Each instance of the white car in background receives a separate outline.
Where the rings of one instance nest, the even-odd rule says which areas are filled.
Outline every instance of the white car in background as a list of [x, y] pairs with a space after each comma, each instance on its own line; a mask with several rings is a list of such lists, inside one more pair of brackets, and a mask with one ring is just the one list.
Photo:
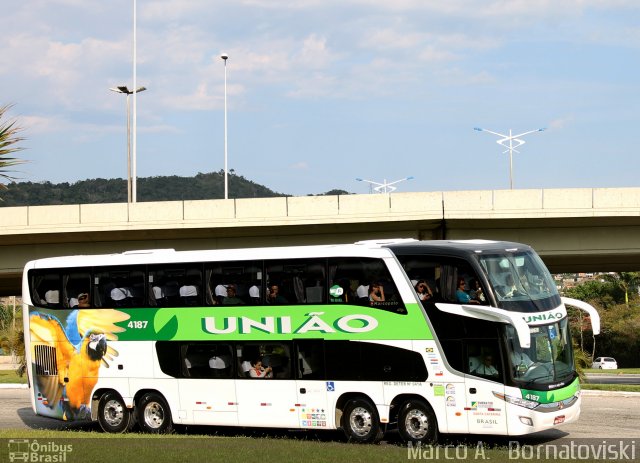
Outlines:
[[592, 364], [592, 369], [618, 369], [617, 363], [615, 359], [611, 357], [597, 357]]

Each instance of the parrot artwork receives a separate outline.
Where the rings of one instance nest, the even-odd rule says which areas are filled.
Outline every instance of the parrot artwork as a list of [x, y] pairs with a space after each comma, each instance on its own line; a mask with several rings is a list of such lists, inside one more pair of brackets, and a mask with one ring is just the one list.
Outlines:
[[130, 315], [114, 309], [98, 310], [77, 309], [70, 312], [63, 324], [54, 314], [41, 312], [33, 312], [30, 317], [31, 355], [35, 384], [36, 401], [41, 404], [42, 414], [71, 421], [90, 418], [91, 394], [99, 378], [99, 371], [101, 364], [108, 368], [113, 358], [118, 356], [118, 352], [108, 345], [108, 341], [118, 340], [117, 334], [125, 330], [115, 324], [129, 319]]

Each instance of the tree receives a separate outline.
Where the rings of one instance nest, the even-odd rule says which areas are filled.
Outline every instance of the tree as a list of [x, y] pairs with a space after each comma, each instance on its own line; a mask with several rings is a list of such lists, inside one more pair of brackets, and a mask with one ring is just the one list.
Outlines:
[[[14, 153], [22, 150], [23, 148], [16, 146], [19, 142], [25, 140], [17, 134], [23, 129], [16, 125], [16, 120], [3, 121], [4, 116], [13, 105], [0, 106], [0, 177], [9, 180], [15, 180], [12, 176], [8, 175], [8, 168], [25, 162], [25, 161], [9, 156]], [[6, 185], [0, 182], [0, 189], [7, 189]]]
[[637, 289], [640, 282], [640, 272], [618, 272], [616, 273], [603, 275], [603, 277], [606, 281], [619, 288], [624, 292], [625, 300], [625, 304], [629, 309], [629, 292]]

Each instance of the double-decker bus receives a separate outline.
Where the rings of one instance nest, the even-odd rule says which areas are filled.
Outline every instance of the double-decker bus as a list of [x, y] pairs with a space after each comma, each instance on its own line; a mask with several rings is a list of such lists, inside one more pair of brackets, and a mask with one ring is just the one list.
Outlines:
[[531, 247], [511, 242], [384, 240], [343, 245], [197, 251], [149, 250], [107, 255], [58, 257], [33, 261], [26, 264], [23, 280], [25, 341], [32, 406], [36, 414], [67, 420], [97, 420], [105, 432], [120, 433], [137, 425], [145, 433], [168, 433], [174, 425], [208, 425], [322, 430], [341, 429], [352, 442], [374, 442], [394, 428], [408, 443], [436, 443], [439, 433], [524, 435], [576, 420], [580, 412], [580, 389], [574, 362], [565, 303], [589, 312], [595, 333], [599, 331], [599, 315], [589, 304], [561, 298], [547, 269]]

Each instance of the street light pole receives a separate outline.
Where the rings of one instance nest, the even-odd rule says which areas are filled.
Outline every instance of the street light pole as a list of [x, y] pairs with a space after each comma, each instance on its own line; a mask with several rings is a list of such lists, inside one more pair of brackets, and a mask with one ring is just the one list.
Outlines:
[[[525, 132], [515, 135], [512, 134], [512, 129], [509, 129], [509, 135], [499, 133], [485, 129], [477, 127], [473, 129], [480, 132], [486, 132], [501, 137], [503, 137], [495, 142], [508, 149], [502, 153], [509, 153], [509, 169], [510, 189], [513, 189], [513, 153], [520, 153], [515, 149], [526, 143], [520, 137], [536, 132], [540, 132], [546, 130], [546, 128], [542, 128]], [[504, 143], [508, 142], [508, 146]], [[517, 144], [513, 145], [515, 141]]]
[[[126, 95], [127, 123], [127, 193], [128, 203], [132, 202], [133, 191], [132, 186], [132, 170], [131, 147], [131, 128], [130, 105], [130, 95], [134, 93], [133, 90], [128, 89], [127, 85], [122, 85], [117, 87], [111, 88], [109, 90]], [[140, 87], [135, 91], [138, 93], [146, 90], [146, 87]]]
[[136, 0], [133, 0], [133, 82], [133, 146], [132, 169], [132, 201], [133, 203], [137, 202], [137, 89], [137, 11], [137, 4]]
[[227, 121], [227, 65], [228, 55], [223, 53], [220, 58], [224, 61], [224, 199], [228, 199], [228, 162]]

